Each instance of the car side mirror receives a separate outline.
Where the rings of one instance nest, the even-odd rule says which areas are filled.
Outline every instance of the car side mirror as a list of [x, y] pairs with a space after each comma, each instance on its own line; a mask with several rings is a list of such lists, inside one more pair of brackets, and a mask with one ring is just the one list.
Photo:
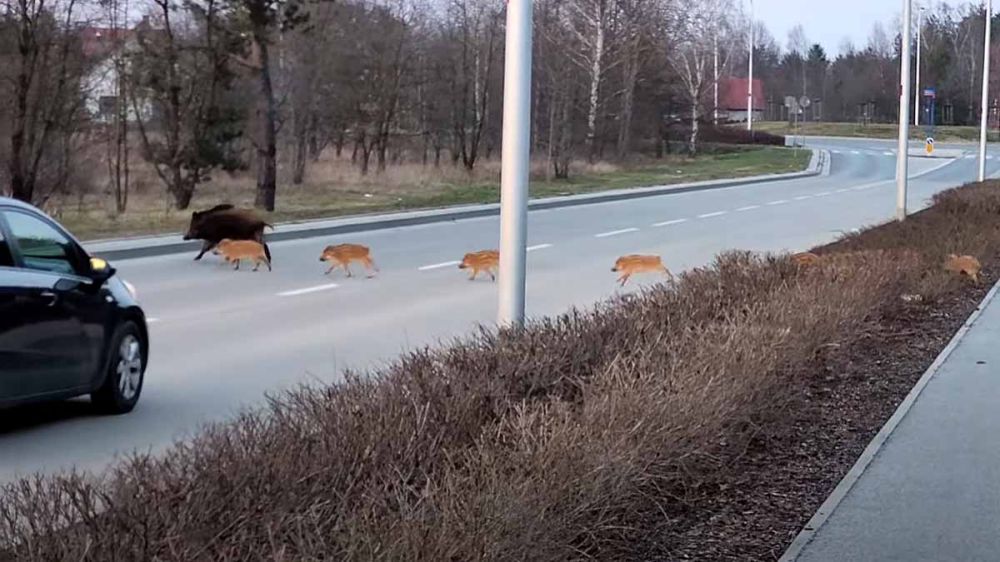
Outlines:
[[100, 286], [114, 275], [116, 271], [108, 262], [100, 258], [92, 257], [90, 260], [90, 273], [89, 277], [93, 280], [96, 286]]

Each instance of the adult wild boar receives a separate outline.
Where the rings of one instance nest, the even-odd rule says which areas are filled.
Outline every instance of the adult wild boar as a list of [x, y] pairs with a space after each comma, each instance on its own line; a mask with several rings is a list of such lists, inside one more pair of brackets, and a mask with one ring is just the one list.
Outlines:
[[188, 240], [203, 240], [202, 249], [195, 259], [200, 260], [204, 254], [217, 246], [222, 239], [241, 240], [253, 240], [262, 244], [269, 262], [271, 258], [270, 250], [264, 240], [263, 232], [265, 227], [274, 227], [261, 219], [251, 210], [237, 209], [232, 205], [222, 204], [207, 210], [193, 212], [189, 228], [183, 239]]

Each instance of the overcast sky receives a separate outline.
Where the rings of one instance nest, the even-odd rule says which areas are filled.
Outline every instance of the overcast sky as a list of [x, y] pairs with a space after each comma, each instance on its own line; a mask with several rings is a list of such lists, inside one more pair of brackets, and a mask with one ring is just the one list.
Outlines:
[[[898, 21], [902, 6], [901, 0], [755, 0], [756, 19], [763, 21], [782, 47], [787, 49], [788, 33], [796, 24], [801, 24], [810, 43], [820, 43], [832, 57], [839, 53], [844, 38], [850, 39], [856, 47], [863, 48], [866, 44], [874, 22], [881, 21], [890, 37], [895, 35], [894, 22]], [[750, 0], [741, 0], [746, 7]], [[952, 0], [953, 5], [962, 3]], [[914, 1], [914, 10], [918, 2]]]

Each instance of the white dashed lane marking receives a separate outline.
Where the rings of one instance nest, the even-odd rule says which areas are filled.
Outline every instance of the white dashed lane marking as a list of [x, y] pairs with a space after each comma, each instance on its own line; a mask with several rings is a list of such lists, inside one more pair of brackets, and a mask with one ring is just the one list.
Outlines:
[[526, 248], [526, 251], [529, 252], [545, 249], [553, 247], [552, 246], [552, 244], [541, 244], [532, 246]]
[[340, 286], [337, 284], [327, 284], [323, 285], [288, 291], [278, 293], [278, 297], [291, 297], [314, 293], [334, 289]]
[[769, 206], [775, 206], [784, 204], [788, 203], [788, 200], [777, 200], [766, 203]]
[[627, 228], [625, 229], [618, 230], [596, 234], [595, 237], [598, 238], [603, 238], [615, 236], [628, 233], [635, 232], [639, 230], [638, 228]]
[[700, 215], [697, 217], [700, 219], [710, 218], [719, 216], [727, 214], [727, 211], [716, 211], [718, 212], [713, 212]]
[[687, 219], [676, 219], [652, 224], [653, 227], [661, 227], [674, 225], [683, 223], [688, 221]]
[[752, 210], [759, 209], [761, 205], [751, 205], [743, 207], [742, 207], [736, 210], [738, 212], [744, 212]]
[[419, 271], [427, 271], [449, 267], [457, 266], [462, 262], [458, 261], [449, 261], [446, 262], [424, 266], [418, 268]]

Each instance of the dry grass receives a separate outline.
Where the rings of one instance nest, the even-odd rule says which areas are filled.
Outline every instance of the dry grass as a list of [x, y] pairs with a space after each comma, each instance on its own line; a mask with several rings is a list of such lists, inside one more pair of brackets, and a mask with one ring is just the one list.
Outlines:
[[[803, 135], [890, 139], [898, 138], [898, 125], [889, 123], [875, 123], [866, 125], [854, 122], [812, 122], [800, 123], [797, 130], [784, 121], [775, 122], [754, 122], [755, 130], [784, 135]], [[980, 129], [976, 126], [952, 126], [936, 125], [933, 135], [937, 142], [960, 142], [979, 141]], [[925, 140], [927, 132], [922, 124], [920, 127], [910, 127], [910, 140]], [[1000, 138], [995, 130], [989, 130], [988, 134], [990, 141], [994, 142]]]
[[136, 457], [99, 480], [76, 476], [36, 478], [7, 486], [0, 495], [0, 552], [16, 560], [515, 560], [636, 559], [654, 538], [647, 533], [686, 505], [706, 481], [725, 481], [728, 467], [717, 459], [737, 457], [760, 426], [780, 420], [805, 390], [826, 345], [850, 345], [865, 322], [903, 306], [901, 296], [919, 290], [943, 292], [960, 281], [940, 270], [941, 252], [1000, 250], [1000, 196], [991, 185], [961, 189], [937, 197], [937, 205], [904, 223], [883, 226], [817, 251], [827, 258], [813, 267], [799, 267], [789, 258], [726, 253], [711, 266], [683, 274], [678, 283], [533, 324], [523, 331], [484, 332], [444, 348], [411, 353], [380, 373], [351, 376], [346, 383], [324, 388], [307, 388], [278, 396], [263, 410], [212, 428], [160, 458]]

